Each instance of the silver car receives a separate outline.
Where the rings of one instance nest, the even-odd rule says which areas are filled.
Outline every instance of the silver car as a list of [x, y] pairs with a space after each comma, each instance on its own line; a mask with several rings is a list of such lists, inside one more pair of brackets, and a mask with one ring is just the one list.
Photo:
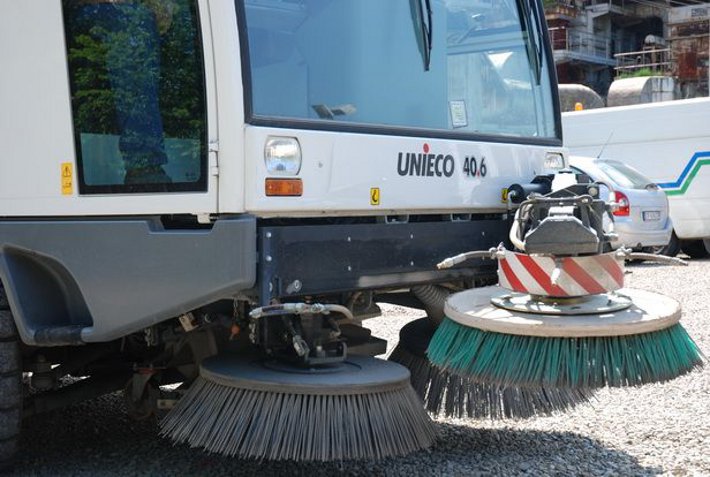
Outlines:
[[[668, 199], [663, 191], [653, 182], [637, 170], [621, 162], [610, 160], [602, 160], [588, 157], [570, 156], [570, 165], [573, 170], [587, 175], [593, 180], [609, 184], [614, 190], [612, 199], [620, 205], [613, 214], [615, 230], [619, 236], [619, 240], [613, 243], [613, 249], [624, 245], [635, 250], [659, 251], [670, 242], [673, 227], [669, 214]], [[602, 198], [609, 199], [609, 191], [602, 186]]]

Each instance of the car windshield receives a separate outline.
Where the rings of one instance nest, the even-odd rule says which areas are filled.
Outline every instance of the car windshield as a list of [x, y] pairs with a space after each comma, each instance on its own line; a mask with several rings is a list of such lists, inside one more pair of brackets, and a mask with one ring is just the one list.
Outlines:
[[251, 119], [283, 124], [285, 120], [318, 125], [328, 121], [328, 128], [388, 127], [442, 131], [467, 135], [489, 135], [530, 138], [556, 138], [558, 131], [547, 59], [535, 6], [524, 0], [481, 1], [477, 0], [241, 0], [248, 40], [248, 93], [251, 97]]
[[647, 186], [655, 184], [651, 180], [635, 169], [627, 165], [617, 161], [596, 161], [597, 167], [617, 185], [624, 188], [635, 189], [645, 189]]

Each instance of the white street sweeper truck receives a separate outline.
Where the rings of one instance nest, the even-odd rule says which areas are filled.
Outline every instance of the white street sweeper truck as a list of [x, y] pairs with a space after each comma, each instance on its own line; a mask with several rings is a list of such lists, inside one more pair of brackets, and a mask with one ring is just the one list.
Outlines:
[[[555, 75], [542, 10], [538, 0], [356, 0], [49, 0], [0, 3], [0, 262], [0, 460], [6, 466], [16, 452], [22, 418], [123, 388], [128, 410], [135, 418], [153, 418], [157, 409], [178, 402], [162, 422], [162, 434], [189, 445], [245, 459], [338, 460], [399, 455], [431, 445], [436, 433], [403, 365], [372, 357], [385, 352], [385, 342], [362, 325], [364, 319], [379, 315], [378, 302], [398, 303], [425, 309], [435, 325], [443, 319], [443, 301], [451, 292], [496, 282], [495, 263], [477, 258], [453, 268], [437, 269], [437, 263], [464, 250], [495, 248], [510, 235], [511, 207], [530, 195], [550, 193], [553, 175], [565, 166]], [[563, 408], [588, 397], [584, 389], [502, 388], [485, 387], [480, 398], [506, 406], [486, 413], [523, 415]], [[413, 337], [412, 348], [426, 349], [431, 333]], [[594, 243], [582, 252], [597, 253], [604, 235]], [[167, 396], [160, 386], [183, 383]]]

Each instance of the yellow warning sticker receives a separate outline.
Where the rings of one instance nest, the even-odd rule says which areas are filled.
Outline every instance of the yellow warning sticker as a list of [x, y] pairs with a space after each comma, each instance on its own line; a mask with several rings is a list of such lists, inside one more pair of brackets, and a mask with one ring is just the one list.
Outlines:
[[508, 199], [508, 188], [503, 188], [501, 191], [501, 202], [503, 203], [507, 203]]
[[380, 188], [376, 187], [374, 187], [370, 189], [370, 204], [373, 206], [379, 206], [380, 204]]
[[61, 189], [62, 195], [73, 195], [73, 163], [69, 162], [61, 163]]

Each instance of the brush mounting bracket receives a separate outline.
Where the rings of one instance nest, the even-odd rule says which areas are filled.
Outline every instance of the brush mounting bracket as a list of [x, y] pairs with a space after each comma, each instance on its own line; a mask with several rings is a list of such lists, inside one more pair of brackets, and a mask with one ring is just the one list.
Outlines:
[[341, 337], [340, 327], [333, 313], [339, 313], [352, 320], [352, 316], [348, 309], [340, 305], [324, 304], [285, 303], [256, 308], [249, 314], [252, 321], [252, 341], [262, 349], [267, 356], [286, 363], [307, 367], [328, 365], [343, 362], [347, 357], [347, 345]]
[[533, 194], [521, 203], [515, 215], [510, 233], [510, 240], [518, 250], [531, 254], [543, 254], [559, 256], [571, 256], [600, 253], [604, 251], [608, 243], [615, 239], [615, 235], [604, 233], [603, 215], [608, 212], [610, 206], [603, 200], [599, 198], [599, 186], [595, 184], [575, 184], [543, 196]]

